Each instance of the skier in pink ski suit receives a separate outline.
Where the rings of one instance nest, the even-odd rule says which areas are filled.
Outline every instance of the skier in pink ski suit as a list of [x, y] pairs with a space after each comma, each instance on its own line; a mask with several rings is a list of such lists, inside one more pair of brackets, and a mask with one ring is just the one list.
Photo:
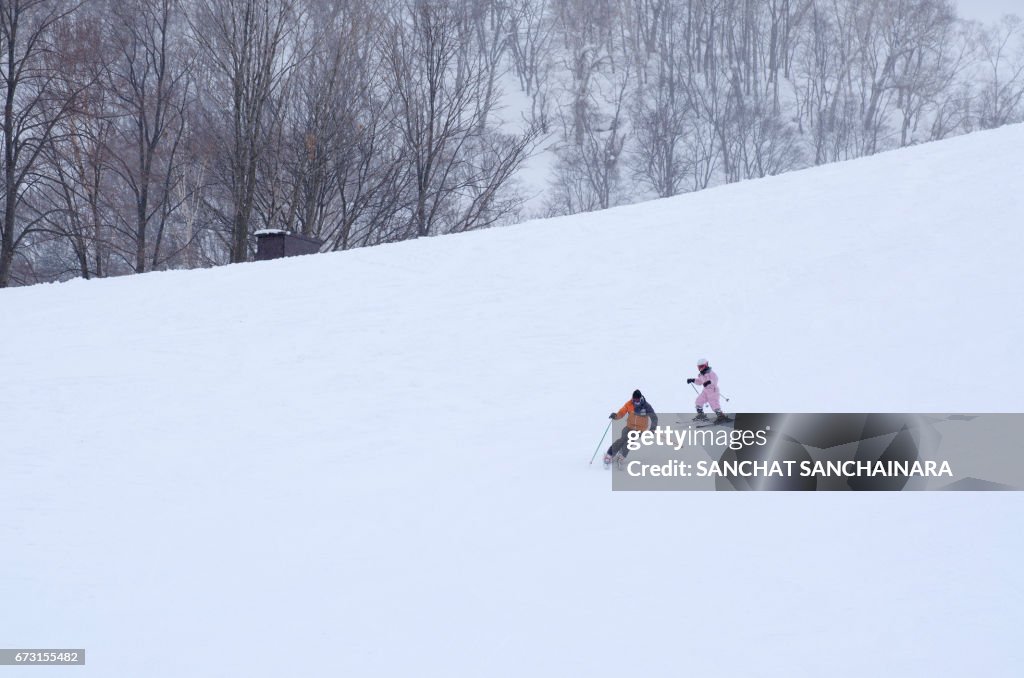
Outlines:
[[698, 377], [687, 379], [688, 384], [700, 384], [703, 388], [696, 399], [695, 403], [697, 415], [694, 420], [708, 420], [703, 409], [705, 404], [710, 405], [717, 416], [716, 422], [727, 419], [720, 406], [720, 394], [718, 386], [718, 378], [716, 374], [710, 367], [706, 359], [700, 359], [697, 365], [699, 372]]

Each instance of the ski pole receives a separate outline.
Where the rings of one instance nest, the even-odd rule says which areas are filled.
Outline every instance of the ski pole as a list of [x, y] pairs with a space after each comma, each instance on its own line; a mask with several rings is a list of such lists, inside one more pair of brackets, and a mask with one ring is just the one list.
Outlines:
[[592, 464], [608, 432], [612, 425], [612, 421], [610, 420], [601, 438], [589, 463]]

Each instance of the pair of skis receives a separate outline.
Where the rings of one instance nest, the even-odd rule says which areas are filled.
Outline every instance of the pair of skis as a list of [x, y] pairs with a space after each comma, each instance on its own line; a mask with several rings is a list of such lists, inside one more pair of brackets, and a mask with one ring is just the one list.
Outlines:
[[695, 428], [702, 428], [721, 425], [729, 424], [734, 422], [734, 418], [724, 416], [720, 418], [711, 419], [707, 417], [699, 418], [701, 417], [694, 417], [691, 421], [691, 425]]

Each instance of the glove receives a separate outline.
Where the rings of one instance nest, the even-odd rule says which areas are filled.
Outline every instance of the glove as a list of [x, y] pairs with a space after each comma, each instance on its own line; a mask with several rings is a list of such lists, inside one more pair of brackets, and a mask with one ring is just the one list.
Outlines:
[[705, 387], [710, 386], [712, 382], [709, 380], [710, 381], [705, 381], [703, 385]]
[[608, 418], [613, 420], [616, 419], [616, 413], [611, 413]]
[[688, 384], [692, 384], [695, 383], [696, 380], [693, 378], [689, 378], [686, 383]]

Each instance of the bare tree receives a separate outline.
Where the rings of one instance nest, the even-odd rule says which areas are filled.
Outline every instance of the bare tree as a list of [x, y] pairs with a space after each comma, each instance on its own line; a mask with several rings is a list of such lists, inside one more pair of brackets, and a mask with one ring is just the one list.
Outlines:
[[682, 190], [687, 168], [682, 148], [686, 134], [687, 105], [684, 81], [685, 60], [679, 58], [672, 28], [671, 10], [660, 3], [651, 3], [649, 21], [655, 25], [642, 29], [644, 51], [656, 53], [655, 73], [644, 85], [639, 85], [631, 110], [636, 146], [633, 164], [634, 174], [641, 184], [649, 187], [659, 197], [673, 196]]
[[[919, 141], [927, 141], [942, 138], [963, 124], [963, 117], [954, 115], [957, 110], [966, 111], [967, 101], [961, 88], [956, 86], [974, 60], [974, 49], [971, 24], [955, 21], [951, 6], [947, 6], [940, 22], [909, 49], [897, 65], [896, 85], [898, 96], [896, 104], [902, 114], [899, 145], [906, 146]], [[917, 133], [923, 127], [922, 135]]]
[[738, 154], [742, 167], [744, 178], [761, 178], [786, 172], [804, 166], [804, 158], [796, 130], [779, 115], [772, 110], [770, 102], [763, 101], [744, 108], [736, 122], [735, 136], [737, 140]]
[[595, 86], [589, 95], [593, 98], [585, 108], [590, 112], [583, 121], [573, 120], [572, 124], [582, 124], [583, 144], [566, 143], [561, 150], [558, 168], [553, 187], [554, 194], [549, 202], [548, 211], [549, 215], [564, 214], [608, 208], [622, 201], [622, 167], [627, 164], [623, 156], [628, 135], [627, 104], [631, 81], [629, 69], [619, 71], [619, 80], [609, 83], [611, 92], [605, 94], [601, 86]]
[[67, 78], [65, 73], [45, 67], [44, 58], [59, 51], [61, 46], [54, 40], [55, 28], [75, 12], [83, 3], [64, 0], [6, 0], [0, 4], [0, 83], [3, 90], [4, 101], [3, 124], [3, 185], [0, 199], [4, 202], [0, 217], [0, 288], [10, 284], [15, 253], [22, 242], [38, 225], [38, 218], [26, 223], [19, 222], [19, 209], [25, 196], [25, 188], [42, 154], [52, 142], [57, 125], [68, 115], [76, 100], [75, 92], [58, 94]]
[[[482, 121], [487, 111], [479, 105], [492, 85], [491, 63], [472, 45], [472, 24], [459, 5], [412, 0], [389, 24], [383, 56], [387, 65], [391, 99], [407, 157], [413, 169], [413, 192], [412, 235], [417, 236], [468, 230], [493, 223], [509, 206], [499, 199], [499, 190], [528, 154], [537, 135], [535, 130], [510, 137], [507, 144], [491, 144]], [[486, 151], [484, 164], [476, 154]]]
[[74, 101], [67, 113], [55, 126], [53, 137], [42, 153], [40, 166], [35, 174], [40, 180], [33, 193], [36, 198], [32, 210], [40, 214], [40, 226], [66, 238], [81, 277], [104, 277], [117, 268], [112, 253], [117, 244], [110, 228], [110, 203], [113, 198], [108, 173], [115, 116], [111, 113], [113, 93], [109, 85], [107, 65], [110, 57], [102, 19], [88, 12], [82, 12], [72, 21], [65, 21], [54, 27], [55, 36], [65, 47], [65, 51], [48, 53], [43, 59], [46, 69], [66, 75], [54, 83], [54, 90], [61, 100]]
[[540, 127], [543, 133], [549, 133], [549, 110], [550, 102], [548, 92], [551, 69], [553, 24], [549, 16], [549, 0], [513, 0], [511, 9], [508, 15], [508, 42], [513, 65], [521, 86], [531, 100], [530, 122]]
[[[215, 165], [226, 193], [226, 204], [220, 212], [227, 226], [227, 241], [230, 262], [247, 261], [260, 164], [265, 158], [274, 135], [268, 127], [271, 103], [282, 83], [302, 55], [300, 41], [301, 9], [295, 0], [209, 0], [200, 4], [190, 19], [192, 34], [201, 51], [208, 78], [203, 96], [207, 98], [205, 121], [211, 131], [215, 157], [223, 160]], [[222, 110], [230, 116], [226, 125], [219, 125]]]
[[984, 31], [981, 38], [982, 59], [987, 71], [980, 98], [979, 126], [984, 129], [997, 127], [1020, 120], [1024, 115], [1022, 104], [1024, 100], [1024, 21], [1019, 16], [1009, 15], [1003, 18], [998, 25]]
[[800, 132], [809, 129], [815, 165], [850, 157], [852, 153], [849, 141], [856, 122], [850, 116], [856, 105], [853, 89], [853, 74], [857, 18], [856, 9], [845, 0], [837, 0], [826, 7], [824, 3], [813, 3], [807, 18], [807, 33], [795, 57], [796, 80], [794, 86], [798, 103], [797, 112]]
[[179, 37], [184, 17], [178, 0], [126, 0], [117, 5], [109, 17], [117, 55], [111, 69], [112, 92], [116, 93], [118, 122], [115, 144], [117, 151], [111, 158], [112, 166], [131, 196], [131, 215], [124, 219], [126, 234], [134, 246], [130, 255], [134, 272], [140, 273], [160, 265], [165, 233], [172, 210], [176, 185], [179, 181], [183, 139], [187, 126], [187, 112], [191, 91], [192, 56], [188, 47]]

